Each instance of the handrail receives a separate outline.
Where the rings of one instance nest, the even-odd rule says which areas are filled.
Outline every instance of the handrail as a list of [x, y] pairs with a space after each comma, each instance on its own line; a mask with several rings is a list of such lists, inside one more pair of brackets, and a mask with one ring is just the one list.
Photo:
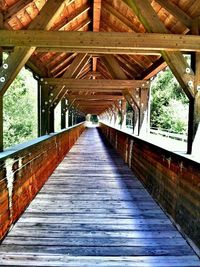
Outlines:
[[[193, 240], [193, 248], [194, 246], [194, 241], [196, 245], [200, 246], [200, 241], [198, 237], [199, 218], [195, 216], [195, 212], [199, 209], [200, 201], [200, 195], [197, 193], [199, 189], [200, 171], [200, 163], [197, 158], [184, 154], [169, 150], [158, 145], [159, 142], [152, 143], [151, 140], [152, 136], [148, 135], [146, 140], [144, 135], [142, 137], [129, 134], [111, 126], [101, 122], [100, 127], [102, 133], [108, 141], [134, 172], [134, 173], [144, 185], [148, 191], [159, 203], [162, 207], [170, 216], [182, 231]], [[150, 137], [148, 141], [148, 136]]]
[[61, 131], [40, 137], [20, 145], [17, 145], [12, 148], [8, 149], [0, 154], [1, 167], [0, 180], [1, 188], [0, 193], [1, 205], [0, 216], [2, 219], [0, 225], [0, 241], [3, 239], [11, 226], [18, 219], [35, 196], [42, 187], [49, 177], [71, 148], [84, 130], [85, 128], [85, 123], [83, 122], [62, 130]]
[[185, 141], [183, 142], [187, 142], [187, 135], [185, 134], [183, 134], [172, 132], [165, 130], [161, 130], [158, 128], [150, 128], [150, 133], [157, 135], [159, 135], [173, 139]]
[[198, 164], [200, 163], [199, 159], [192, 155], [184, 153], [185, 152], [179, 152], [171, 150], [165, 147], [163, 147], [157, 144], [157, 142], [152, 142], [152, 140], [148, 140], [148, 138], [145, 138], [145, 135], [142, 136], [133, 134], [134, 133], [129, 133], [125, 131], [107, 123], [100, 121], [100, 123], [113, 129], [118, 131], [131, 137], [142, 141], [146, 143], [151, 145], [152, 146], [159, 148], [167, 152], [169, 152], [177, 156], [181, 157]]
[[2, 152], [0, 152], [0, 160], [5, 160], [5, 159], [15, 155], [16, 154], [22, 151], [32, 147], [35, 145], [39, 144], [44, 141], [52, 138], [63, 133], [71, 130], [85, 123], [85, 121], [80, 123], [79, 123], [75, 125], [69, 127], [58, 132], [47, 134], [49, 135], [44, 135], [40, 137], [33, 139], [29, 141], [23, 142], [25, 143], [15, 145], [12, 147], [6, 149]]

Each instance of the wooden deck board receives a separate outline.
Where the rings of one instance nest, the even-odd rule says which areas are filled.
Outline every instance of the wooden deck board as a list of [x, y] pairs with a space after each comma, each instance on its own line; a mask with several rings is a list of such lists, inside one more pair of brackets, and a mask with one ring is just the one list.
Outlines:
[[86, 266], [104, 266], [167, 267], [193, 267], [200, 266], [200, 261], [186, 241], [173, 225], [160, 208], [149, 195], [131, 171], [123, 162], [110, 146], [101, 139], [96, 129], [89, 129], [84, 132], [78, 141], [52, 175], [42, 189], [10, 232], [0, 247], [0, 266], [75, 266], [79, 267]]

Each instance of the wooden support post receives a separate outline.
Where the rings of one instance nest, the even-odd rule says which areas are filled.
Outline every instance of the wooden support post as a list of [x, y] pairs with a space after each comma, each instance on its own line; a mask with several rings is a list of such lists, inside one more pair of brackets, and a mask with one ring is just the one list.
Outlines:
[[73, 124], [73, 115], [71, 107], [68, 111], [69, 111], [69, 116], [68, 120], [69, 126], [70, 128]]
[[0, 152], [3, 151], [3, 95], [0, 95]]
[[136, 118], [138, 118], [137, 114], [137, 110], [135, 109], [133, 109], [132, 121], [133, 129], [133, 134], [137, 135], [138, 133], [138, 127], [137, 122], [138, 124], [138, 119]]
[[75, 110], [74, 115], [74, 125], [78, 124], [77, 123], [77, 115]]
[[199, 149], [200, 131], [200, 53], [196, 53], [195, 62], [195, 95], [194, 99], [190, 99], [189, 106], [189, 113], [188, 132], [188, 143], [187, 152], [188, 154], [195, 153], [199, 153]]
[[139, 99], [140, 99], [139, 118], [139, 134], [146, 134], [148, 129], [148, 122], [149, 122], [148, 118], [149, 114], [148, 115], [149, 95], [149, 89], [145, 88], [140, 88], [139, 91], [139, 95], [140, 95]]
[[189, 102], [189, 109], [188, 126], [188, 132], [187, 149], [187, 154], [191, 154], [192, 152], [192, 147], [194, 136], [194, 124], [193, 126], [194, 118], [194, 99], [190, 99]]
[[114, 102], [112, 109], [113, 109], [114, 119], [114, 125], [116, 125], [118, 117], [118, 109], [115, 104]]
[[48, 86], [42, 85], [41, 86], [41, 103], [40, 108], [41, 120], [40, 131], [41, 135], [45, 135], [48, 134], [49, 117], [48, 96]]
[[38, 130], [38, 136], [39, 138], [42, 134], [41, 133], [41, 115], [42, 117], [41, 110], [42, 110], [41, 105], [41, 85], [38, 79], [37, 81], [37, 109], [38, 107], [37, 111], [38, 115], [37, 113], [37, 120], [38, 126], [37, 124]]
[[[3, 94], [0, 94], [0, 152], [3, 151]], [[3, 50], [0, 46], [0, 67], [2, 66], [3, 62]], [[3, 27], [3, 15], [4, 14], [0, 13], [0, 29], [4, 28]]]
[[65, 129], [66, 127], [66, 100], [64, 97], [61, 101], [61, 129]]
[[140, 111], [138, 107], [136, 106], [134, 106], [132, 107], [133, 111], [133, 115], [134, 113], [133, 118], [133, 132], [135, 135], [139, 135], [140, 131], [140, 125], [139, 127], [140, 123]]
[[54, 108], [52, 105], [50, 108], [49, 106], [48, 115], [48, 133], [53, 133], [54, 131]]
[[125, 128], [126, 126], [126, 100], [122, 100], [121, 103], [121, 128]]
[[[199, 153], [198, 149], [199, 147], [199, 143], [198, 139], [200, 139], [200, 53], [196, 52], [191, 55], [191, 65], [195, 74], [194, 85], [194, 98], [190, 99], [189, 100], [189, 109], [188, 130], [188, 134], [187, 153], [189, 154], [193, 153], [195, 154], [196, 152]], [[196, 17], [198, 18], [194, 18], [192, 25], [191, 32], [195, 35], [199, 35], [200, 33], [200, 17]]]
[[[3, 50], [0, 46], [0, 68], [2, 66], [3, 62]], [[3, 13], [0, 13], [0, 29], [3, 29]]]

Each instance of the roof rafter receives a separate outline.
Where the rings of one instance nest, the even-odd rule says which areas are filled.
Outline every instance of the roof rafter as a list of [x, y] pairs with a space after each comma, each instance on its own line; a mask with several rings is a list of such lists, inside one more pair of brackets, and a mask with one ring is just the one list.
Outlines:
[[[194, 74], [190, 67], [187, 63], [186, 60], [180, 52], [162, 51], [161, 53], [163, 57], [182, 87], [189, 99], [192, 99], [194, 96], [194, 90], [193, 86], [194, 82]], [[148, 32], [161, 33], [166, 33], [168, 37], [168, 32], [164, 24], [160, 20], [157, 14], [153, 8], [148, 0], [142, 0], [144, 1], [136, 0], [124, 0], [130, 8], [131, 8], [143, 25]], [[186, 68], [190, 69], [190, 74], [186, 76]], [[172, 43], [170, 39], [166, 38], [167, 44]], [[188, 85], [189, 82], [192, 83], [192, 87]], [[182, 35], [183, 39], [186, 35]], [[168, 50], [164, 48], [160, 50]]]
[[171, 14], [175, 17], [184, 25], [188, 28], [190, 29], [192, 25], [192, 18], [182, 10], [176, 5], [172, 2], [168, 0], [154, 0], [159, 4]]
[[132, 31], [134, 32], [138, 32], [137, 31], [136, 27], [134, 27], [134, 24], [123, 15], [117, 10], [109, 3], [106, 1], [105, 0], [102, 6], [102, 9], [107, 12], [109, 12], [121, 23], [122, 23]]
[[[19, 44], [14, 50], [14, 51], [8, 58], [5, 63], [9, 67], [5, 69], [5, 68], [1, 67], [0, 70], [0, 77], [4, 77], [5, 81], [2, 83], [0, 83], [0, 93], [3, 94], [5, 93], [9, 86], [15, 78], [18, 73], [25, 64], [35, 50], [37, 48], [33, 46], [27, 47], [21, 47]], [[60, 9], [65, 1], [61, 0], [56, 1], [50, 0], [46, 2], [46, 3], [40, 12], [29, 26], [29, 29], [43, 29], [48, 30], [51, 26], [55, 19], [55, 17], [58, 13]]]
[[4, 21], [8, 21], [6, 20], [11, 19], [12, 16], [15, 15], [21, 11], [28, 6], [34, 1], [32, 0], [20, 0], [18, 1], [7, 10], [6, 11], [5, 15], [4, 16]]
[[[113, 79], [117, 79], [126, 80], [127, 78], [126, 74], [124, 73], [115, 57], [112, 55], [108, 55], [104, 57], [104, 62], [111, 75]], [[133, 108], [133, 102], [138, 108], [137, 102], [133, 94], [131, 94], [127, 86], [123, 92], [123, 93], [126, 99]], [[143, 86], [142, 83], [141, 86]]]
[[56, 30], [62, 30], [70, 25], [70, 23], [74, 20], [78, 19], [79, 17], [90, 9], [90, 5], [88, 4], [86, 4], [80, 7], [71, 14], [66, 18], [63, 19], [60, 24], [54, 27], [51, 28], [55, 31]]
[[[64, 74], [62, 79], [72, 78], [76, 78], [79, 73], [85, 65], [88, 60], [88, 58], [87, 54], [78, 54], [73, 61], [67, 70]], [[52, 100], [52, 104], [57, 103], [58, 105], [58, 103], [62, 98], [65, 94], [66, 92], [64, 84], [56, 84], [59, 85], [55, 90], [54, 88], [54, 97]], [[59, 80], [62, 78], [53, 78], [51, 79]], [[44, 83], [46, 82], [49, 84], [45, 79]]]

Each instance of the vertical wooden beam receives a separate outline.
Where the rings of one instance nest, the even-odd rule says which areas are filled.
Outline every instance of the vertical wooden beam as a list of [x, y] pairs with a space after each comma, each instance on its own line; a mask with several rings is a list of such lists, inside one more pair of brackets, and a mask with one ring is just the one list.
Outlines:
[[[0, 94], [0, 152], [3, 151], [3, 96], [4, 95]], [[0, 46], [0, 68], [2, 67], [3, 61], [3, 50]], [[4, 14], [0, 13], [0, 29], [4, 28], [3, 27], [3, 15]]]
[[[196, 53], [196, 57], [195, 78], [195, 96], [194, 101], [191, 101], [190, 99], [190, 105], [192, 110], [191, 113], [192, 113], [193, 110], [193, 118], [191, 114], [191, 118], [193, 120], [193, 124], [192, 121], [189, 122], [189, 126], [191, 123], [193, 129], [191, 138], [192, 138], [191, 142], [192, 143], [188, 144], [188, 153], [191, 153], [191, 151], [196, 153], [198, 150], [198, 155], [199, 153], [199, 141], [197, 140], [200, 140], [200, 53]], [[192, 150], [191, 148], [192, 146]]]
[[[200, 138], [200, 53], [196, 52], [191, 55], [191, 65], [193, 68], [195, 74], [194, 87], [194, 98], [189, 100], [189, 110], [188, 129], [188, 136], [187, 149], [187, 153], [190, 154], [196, 150], [197, 143], [197, 139]], [[193, 21], [191, 29], [191, 33], [195, 35], [199, 35], [200, 33], [200, 17], [197, 17], [193, 19]]]
[[116, 125], [118, 118], [118, 111], [121, 111], [119, 109], [119, 105], [117, 101], [115, 101], [113, 105], [114, 119], [114, 124]]
[[148, 111], [150, 110], [148, 109], [149, 103], [149, 88], [140, 88], [139, 91], [140, 107], [139, 111], [140, 115], [139, 126], [139, 134], [145, 134], [147, 133], [149, 120], [148, 118], [149, 116]]
[[[0, 68], [2, 66], [3, 60], [3, 50], [0, 46]], [[0, 13], [0, 29], [3, 29], [3, 13]]]
[[3, 151], [3, 97], [4, 96], [0, 95], [0, 152]]
[[50, 106], [52, 107], [49, 107], [48, 112], [48, 133], [53, 133], [54, 131], [54, 107]]
[[121, 127], [122, 129], [126, 127], [126, 100], [121, 100]]
[[194, 99], [190, 99], [189, 102], [189, 109], [188, 126], [188, 131], [187, 148], [187, 154], [191, 154], [192, 152], [192, 147], [194, 136], [194, 128], [193, 124], [194, 120]]
[[45, 135], [49, 133], [48, 127], [49, 125], [49, 108], [48, 103], [48, 86], [41, 84], [41, 131], [41, 135]]
[[37, 116], [38, 130], [38, 136], [39, 138], [42, 134], [41, 133], [41, 118], [42, 114], [40, 113], [42, 113], [41, 109], [42, 111], [41, 104], [41, 86], [39, 80], [37, 80], [37, 114], [38, 112]]
[[66, 100], [64, 97], [61, 101], [61, 129], [65, 129], [66, 127]]
[[68, 110], [68, 127], [72, 126], [71, 125], [71, 112], [72, 111]]

